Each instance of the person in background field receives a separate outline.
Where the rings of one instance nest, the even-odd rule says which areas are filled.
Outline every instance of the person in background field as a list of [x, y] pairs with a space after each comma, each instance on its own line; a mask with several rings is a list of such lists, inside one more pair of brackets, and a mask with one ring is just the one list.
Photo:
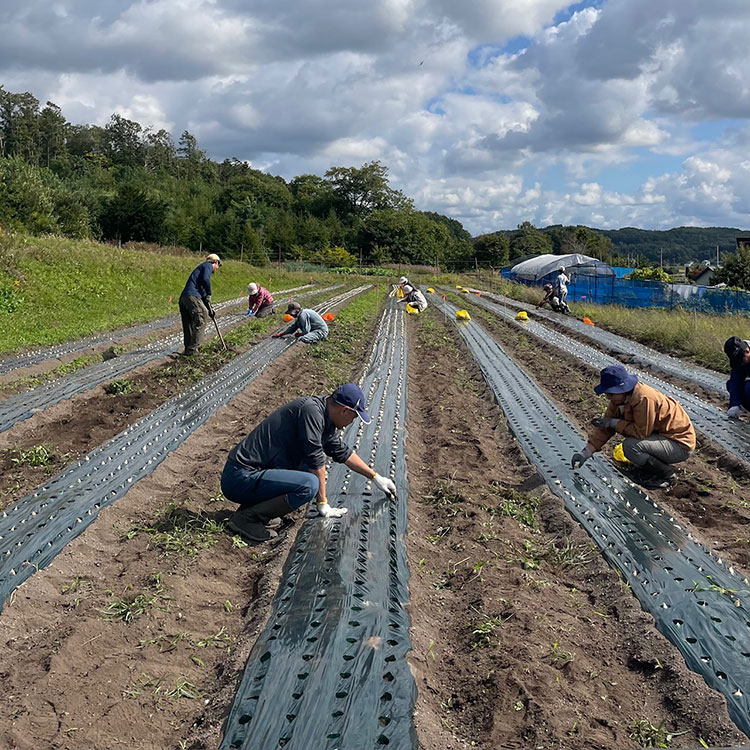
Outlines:
[[225, 498], [240, 505], [227, 523], [230, 529], [253, 541], [265, 541], [277, 536], [280, 518], [316, 498], [318, 513], [324, 517], [339, 518], [347, 512], [347, 508], [330, 507], [326, 491], [326, 455], [370, 480], [389, 497], [396, 498], [396, 486], [390, 478], [379, 475], [342, 441], [337, 431], [349, 426], [358, 415], [367, 425], [371, 421], [365, 409], [364, 395], [357, 384], [348, 383], [339, 387], [328, 397], [307, 396], [289, 402], [264, 419], [249, 435], [231, 450], [221, 477], [221, 488]]
[[222, 264], [218, 255], [213, 253], [207, 256], [205, 261], [195, 268], [190, 275], [179, 299], [179, 306], [183, 328], [184, 346], [184, 356], [191, 356], [195, 355], [201, 343], [203, 330], [206, 323], [206, 311], [213, 320], [215, 313], [211, 304], [211, 276]]
[[639, 382], [637, 376], [631, 374], [621, 365], [611, 365], [600, 371], [600, 384], [593, 388], [597, 394], [606, 394], [610, 400], [604, 416], [592, 419], [594, 430], [589, 436], [587, 445], [570, 459], [572, 468], [578, 469], [616, 433], [624, 435], [623, 450], [625, 457], [638, 467], [647, 471], [639, 484], [648, 489], [668, 488], [675, 484], [675, 473], [671, 465], [687, 460], [696, 445], [696, 434], [688, 415], [677, 401], [655, 389]]
[[726, 384], [730, 401], [727, 414], [731, 418], [739, 418], [742, 407], [750, 411], [750, 340], [745, 340], [735, 337], [728, 338], [724, 345], [724, 351], [730, 361], [730, 377]]
[[254, 316], [258, 318], [266, 317], [274, 312], [274, 299], [269, 291], [256, 283], [252, 282], [248, 284], [248, 309], [247, 316]]
[[398, 302], [404, 302], [413, 306], [421, 313], [427, 308], [427, 301], [422, 292], [417, 288], [407, 283], [403, 285], [404, 298], [398, 300]]
[[554, 285], [554, 291], [561, 305], [566, 305], [566, 300], [568, 292], [567, 286], [570, 282], [569, 278], [566, 274], [566, 270], [564, 266], [561, 266], [558, 270], [558, 275], [555, 280]]
[[298, 303], [294, 302], [288, 304], [287, 313], [295, 319], [292, 323], [286, 330], [273, 334], [272, 337], [277, 338], [292, 334], [300, 341], [306, 343], [314, 343], [328, 338], [329, 330], [325, 321], [315, 310], [309, 309], [302, 309]]

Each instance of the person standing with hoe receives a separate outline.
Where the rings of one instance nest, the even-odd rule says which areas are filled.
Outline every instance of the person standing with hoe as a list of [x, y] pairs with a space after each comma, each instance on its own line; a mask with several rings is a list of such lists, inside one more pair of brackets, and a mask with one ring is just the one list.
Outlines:
[[215, 319], [215, 313], [211, 304], [211, 274], [223, 264], [217, 254], [212, 253], [207, 256], [206, 260], [194, 269], [190, 275], [179, 299], [179, 306], [183, 328], [184, 346], [184, 356], [192, 356], [196, 354], [202, 340], [203, 329], [206, 323], [206, 312], [211, 319]]

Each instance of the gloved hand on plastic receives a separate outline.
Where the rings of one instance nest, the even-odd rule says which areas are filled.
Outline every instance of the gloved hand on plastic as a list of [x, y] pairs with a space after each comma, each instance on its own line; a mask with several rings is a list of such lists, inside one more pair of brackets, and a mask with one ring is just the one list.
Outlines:
[[283, 334], [281, 333], [275, 333], [270, 337], [275, 338], [279, 338], [283, 336]]
[[596, 427], [606, 429], [616, 429], [617, 424], [620, 420], [616, 418], [602, 417], [596, 417], [591, 420], [591, 424], [592, 424]]
[[574, 454], [571, 459], [571, 466], [573, 469], [577, 469], [581, 467], [593, 454], [591, 450], [587, 446], [579, 452]]
[[254, 312], [253, 311], [249, 309], [246, 314], [247, 317], [253, 316], [254, 314]]
[[340, 508], [333, 508], [327, 503], [319, 503], [317, 506], [319, 514], [323, 517], [328, 518], [340, 518], [349, 511], [346, 507]]
[[741, 408], [740, 406], [733, 406], [728, 409], [727, 414], [729, 418], [735, 419], [739, 418], [740, 414]]
[[382, 491], [387, 495], [392, 497], [395, 500], [397, 496], [397, 489], [394, 482], [389, 478], [376, 474], [373, 478], [373, 483]]
[[300, 331], [296, 331], [294, 335], [295, 338], [298, 338], [303, 335]]

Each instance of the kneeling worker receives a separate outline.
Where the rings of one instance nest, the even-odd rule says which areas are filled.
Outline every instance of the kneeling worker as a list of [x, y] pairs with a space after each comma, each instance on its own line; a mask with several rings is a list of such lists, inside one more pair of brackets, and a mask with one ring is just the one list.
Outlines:
[[329, 330], [325, 321], [315, 310], [309, 309], [302, 309], [298, 303], [293, 302], [288, 304], [287, 313], [295, 319], [291, 325], [284, 331], [274, 334], [273, 337], [276, 338], [292, 334], [302, 342], [307, 343], [314, 343], [318, 341], [327, 339], [329, 334]]
[[221, 489], [226, 498], [241, 505], [230, 519], [228, 525], [230, 529], [254, 541], [265, 541], [278, 535], [274, 529], [280, 525], [280, 518], [316, 498], [318, 513], [324, 517], [340, 517], [347, 512], [347, 508], [333, 508], [329, 505], [326, 492], [326, 455], [372, 481], [383, 492], [395, 499], [396, 487], [391, 479], [379, 475], [343, 442], [337, 431], [350, 425], [358, 415], [367, 425], [371, 421], [364, 407], [364, 395], [357, 384], [349, 383], [339, 387], [328, 397], [302, 397], [286, 404], [271, 414], [231, 451], [221, 477]]
[[597, 394], [606, 394], [610, 400], [605, 415], [592, 420], [595, 429], [589, 436], [587, 445], [572, 457], [571, 464], [574, 469], [578, 468], [597, 451], [616, 433], [624, 435], [623, 450], [625, 457], [638, 467], [646, 470], [647, 474], [639, 484], [648, 489], [668, 488], [675, 484], [675, 474], [671, 465], [687, 460], [696, 445], [696, 434], [688, 415], [677, 401], [655, 389], [639, 382], [637, 376], [631, 374], [621, 365], [611, 365], [601, 371], [599, 384], [594, 389]]
[[274, 298], [268, 290], [254, 282], [250, 282], [247, 287], [248, 293], [248, 309], [247, 316], [254, 316], [258, 318], [266, 317], [274, 312]]
[[727, 413], [730, 418], [738, 418], [742, 407], [750, 411], [750, 341], [741, 339], [737, 337], [731, 337], [724, 343], [724, 350], [730, 362], [730, 377], [726, 385], [730, 399], [729, 409]]

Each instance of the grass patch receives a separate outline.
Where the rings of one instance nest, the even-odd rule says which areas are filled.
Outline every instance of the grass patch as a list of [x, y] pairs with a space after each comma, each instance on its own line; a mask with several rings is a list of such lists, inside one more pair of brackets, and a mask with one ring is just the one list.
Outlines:
[[520, 492], [511, 488], [503, 488], [493, 482], [493, 491], [488, 497], [493, 501], [492, 505], [484, 506], [484, 510], [492, 517], [498, 515], [512, 518], [517, 521], [520, 525], [535, 529], [539, 526], [536, 516], [539, 506], [539, 498], [529, 494]]
[[152, 525], [133, 525], [126, 534], [126, 538], [130, 540], [140, 535], [147, 535], [149, 548], [160, 549], [164, 556], [175, 555], [194, 557], [204, 550], [214, 546], [224, 531], [224, 524], [206, 516], [201, 513], [195, 514], [184, 508], [178, 507], [171, 502]]
[[[7, 291], [2, 293], [0, 337], [0, 353], [27, 347], [47, 345], [178, 313], [178, 298], [191, 271], [204, 260], [205, 254], [174, 255], [135, 248], [117, 248], [89, 241], [48, 236], [36, 237], [6, 234], [0, 240], [0, 257], [12, 258], [12, 263], [4, 264], [7, 277], [0, 286]], [[227, 260], [212, 277], [213, 301], [218, 302], [245, 296], [248, 280], [252, 278], [268, 288], [285, 288], [308, 283], [312, 278], [339, 278], [328, 274], [292, 273], [274, 267], [256, 268], [235, 260]]]
[[595, 548], [590, 544], [574, 544], [567, 536], [561, 540], [553, 539], [544, 541], [524, 540], [524, 553], [517, 559], [525, 569], [533, 570], [540, 568], [542, 563], [546, 561], [551, 567], [564, 569], [588, 565], [596, 556]]

